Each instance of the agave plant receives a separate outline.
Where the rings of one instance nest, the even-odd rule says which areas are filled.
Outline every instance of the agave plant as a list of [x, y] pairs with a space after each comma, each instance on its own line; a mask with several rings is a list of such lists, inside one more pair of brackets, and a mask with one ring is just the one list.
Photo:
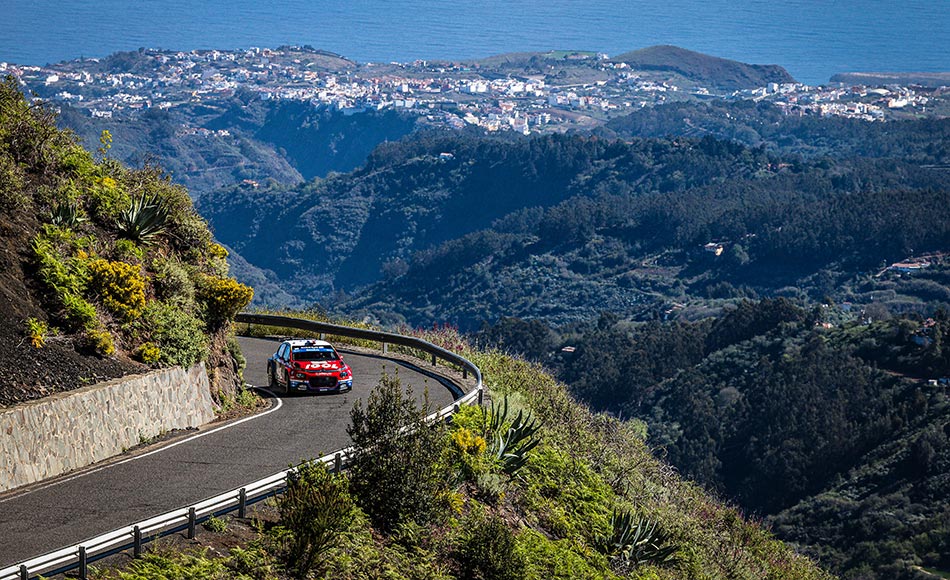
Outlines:
[[633, 516], [630, 512], [614, 510], [611, 517], [611, 535], [601, 539], [599, 547], [602, 552], [626, 566], [637, 567], [646, 564], [661, 564], [673, 560], [678, 547], [670, 542], [668, 534], [662, 530], [657, 522], [641, 516]]
[[169, 217], [168, 211], [157, 197], [147, 195], [143, 193], [139, 198], [133, 200], [130, 209], [120, 216], [117, 225], [120, 236], [142, 244], [152, 244], [157, 237], [165, 232], [165, 227]]
[[491, 452], [501, 466], [501, 471], [507, 475], [512, 476], [525, 465], [529, 457], [529, 453], [541, 442], [536, 435], [542, 425], [529, 414], [525, 416], [521, 410], [509, 427], [505, 431], [504, 427], [508, 412], [507, 396], [499, 407], [493, 404], [489, 421], [489, 430], [494, 435]]
[[53, 207], [50, 215], [50, 219], [53, 224], [59, 226], [74, 229], [80, 224], [89, 220], [81, 212], [78, 206], [73, 203], [66, 202], [57, 205]]

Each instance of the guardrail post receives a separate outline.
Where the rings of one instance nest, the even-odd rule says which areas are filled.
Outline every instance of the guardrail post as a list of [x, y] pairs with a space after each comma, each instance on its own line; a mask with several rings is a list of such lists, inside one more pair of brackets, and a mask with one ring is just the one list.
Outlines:
[[334, 457], [334, 471], [339, 474], [342, 470], [342, 457], [341, 453], [336, 453]]
[[29, 578], [29, 574], [26, 565], [22, 564], [21, 564], [19, 568], [19, 576], [20, 580], [28, 580]]
[[483, 388], [479, 388], [477, 398], [479, 407], [480, 406], [482, 406], [484, 401], [484, 390]]
[[462, 371], [463, 377], [463, 379], [467, 379], [468, 375], [468, 369], [463, 367]]
[[246, 488], [242, 487], [239, 492], [238, 518], [242, 519], [246, 517], [247, 496], [246, 492]]
[[325, 340], [326, 336], [326, 334], [321, 332], [319, 336], [320, 340]]
[[458, 404], [454, 404], [456, 405], [453, 405], [453, 414], [456, 413], [457, 413], [460, 411], [460, 407]]
[[194, 539], [196, 535], [196, 511], [194, 507], [190, 507], [188, 515], [188, 522], [187, 539]]
[[86, 549], [83, 545], [78, 548], [79, 554], [79, 570], [78, 575], [81, 580], [87, 580], [87, 560]]
[[382, 351], [384, 354], [388, 353], [388, 343], [384, 342], [382, 342]]
[[433, 366], [437, 366], [437, 358], [435, 354], [432, 354], [431, 361], [432, 359], [432, 364]]
[[142, 548], [142, 535], [141, 530], [139, 526], [135, 526], [133, 529], [133, 557], [137, 558], [141, 556]]

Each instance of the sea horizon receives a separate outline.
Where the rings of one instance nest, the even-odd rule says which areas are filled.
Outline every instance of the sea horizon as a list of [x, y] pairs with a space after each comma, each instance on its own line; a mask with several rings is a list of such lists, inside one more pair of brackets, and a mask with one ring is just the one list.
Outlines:
[[879, 2], [804, 0], [730, 2], [726, 0], [669, 0], [661, 4], [644, 0], [591, 0], [583, 4], [566, 0], [492, 0], [457, 6], [425, 0], [393, 0], [388, 3], [284, 0], [264, 5], [246, 0], [187, 2], [183, 0], [147, 0], [131, 3], [120, 0], [76, 0], [65, 5], [51, 0], [12, 0], [5, 8], [8, 18], [0, 43], [0, 61], [26, 65], [39, 65], [142, 48], [190, 51], [204, 49], [234, 50], [254, 46], [307, 45], [362, 62], [410, 62], [416, 60], [470, 60], [506, 53], [557, 50], [584, 50], [614, 55], [648, 46], [668, 44], [715, 56], [755, 64], [779, 64], [800, 82], [822, 84], [836, 72], [950, 72], [950, 52], [939, 48], [950, 44], [950, 2], [938, 3], [910, 0], [899, 5]]

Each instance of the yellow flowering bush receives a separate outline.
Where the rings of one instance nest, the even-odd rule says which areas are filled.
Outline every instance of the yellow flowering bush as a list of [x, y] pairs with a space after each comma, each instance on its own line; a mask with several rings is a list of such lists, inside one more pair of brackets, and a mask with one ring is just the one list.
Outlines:
[[484, 453], [487, 445], [484, 438], [474, 433], [469, 429], [465, 427], [461, 427], [452, 433], [451, 439], [456, 448], [463, 453], [471, 455], [480, 455]]
[[450, 435], [450, 462], [455, 465], [461, 475], [466, 479], [474, 481], [489, 468], [489, 460], [485, 454], [487, 443], [485, 439], [467, 427], [453, 425], [453, 430]]
[[210, 326], [218, 325], [232, 318], [237, 313], [248, 305], [253, 297], [253, 289], [230, 278], [223, 278], [205, 275], [201, 277], [198, 286], [198, 298], [206, 304], [207, 310], [207, 321]]
[[103, 305], [108, 309], [126, 320], [133, 320], [141, 316], [145, 306], [145, 281], [140, 267], [122, 262], [114, 262], [102, 259], [96, 259], [89, 263], [91, 289], [97, 293]]
[[209, 246], [209, 253], [212, 257], [217, 258], [223, 259], [228, 257], [229, 253], [226, 248], [219, 244], [215, 243], [211, 243]]
[[134, 358], [146, 364], [151, 364], [157, 362], [161, 356], [161, 351], [158, 346], [151, 342], [146, 342], [138, 347], [133, 354]]

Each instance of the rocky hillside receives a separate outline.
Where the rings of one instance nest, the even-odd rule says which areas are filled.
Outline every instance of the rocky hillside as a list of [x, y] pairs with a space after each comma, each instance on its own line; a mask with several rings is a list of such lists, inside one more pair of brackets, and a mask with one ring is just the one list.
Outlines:
[[230, 319], [251, 300], [252, 290], [228, 277], [225, 249], [214, 242], [205, 221], [194, 211], [186, 190], [173, 184], [156, 168], [129, 169], [109, 156], [111, 137], [104, 133], [98, 153], [86, 151], [73, 134], [56, 129], [54, 114], [40, 105], [27, 102], [11, 79], [0, 84], [0, 304], [0, 330], [0, 405], [12, 404], [158, 366], [190, 365], [203, 359], [208, 366], [214, 392], [230, 392], [239, 383], [238, 368], [229, 343]]

